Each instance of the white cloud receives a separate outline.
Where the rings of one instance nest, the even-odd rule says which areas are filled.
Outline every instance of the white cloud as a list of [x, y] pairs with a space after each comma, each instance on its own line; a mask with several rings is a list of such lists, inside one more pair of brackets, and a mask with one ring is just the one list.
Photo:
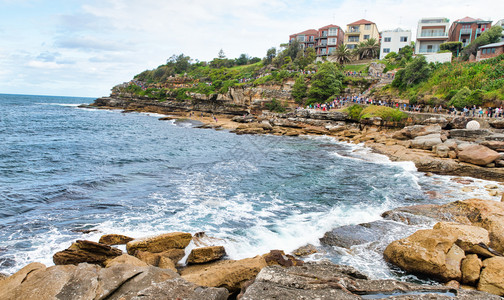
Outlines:
[[35, 68], [46, 69], [59, 69], [65, 66], [52, 61], [42, 61], [32, 60], [34, 61], [29, 61], [26, 65], [29, 67]]

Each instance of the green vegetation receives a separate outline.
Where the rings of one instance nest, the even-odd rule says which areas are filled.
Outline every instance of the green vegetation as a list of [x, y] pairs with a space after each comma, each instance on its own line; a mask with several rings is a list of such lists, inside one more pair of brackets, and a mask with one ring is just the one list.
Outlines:
[[378, 117], [385, 121], [390, 122], [400, 122], [408, 118], [408, 115], [404, 112], [397, 109], [392, 108], [384, 106], [369, 105], [360, 112], [359, 119], [365, 119], [374, 117]]
[[351, 62], [352, 57], [352, 53], [350, 49], [347, 48], [345, 44], [342, 44], [337, 47], [336, 51], [332, 54], [335, 58], [337, 63], [338, 63], [341, 65], [347, 64]]
[[342, 88], [343, 73], [337, 69], [333, 63], [329, 62], [324, 62], [319, 68], [318, 72], [313, 76], [311, 81], [311, 85], [308, 91], [308, 99], [307, 104], [320, 103], [324, 103], [331, 100], [331, 97], [339, 94]]
[[454, 57], [458, 57], [463, 45], [462, 42], [447, 42], [440, 45], [440, 50], [442, 51], [447, 51], [445, 50], [451, 51]]
[[428, 79], [431, 72], [432, 68], [427, 62], [424, 56], [418, 56], [411, 61], [411, 62], [407, 64], [405, 68], [398, 71], [392, 83], [392, 87], [396, 87], [402, 90], [417, 84]]
[[373, 38], [370, 39], [364, 42], [359, 43], [356, 50], [357, 50], [358, 57], [361, 59], [370, 59], [377, 58], [379, 53], [380, 47], [380, 46], [377, 40]]
[[272, 100], [264, 104], [269, 111], [279, 113], [284, 113], [286, 110], [286, 106], [281, 103], [281, 102], [274, 98]]
[[352, 119], [357, 121], [360, 117], [360, 115], [364, 108], [363, 106], [356, 104], [353, 105], [345, 108], [342, 111], [348, 113], [348, 116]]
[[488, 30], [483, 33], [467, 46], [462, 50], [461, 57], [465, 61], [469, 60], [470, 56], [473, 55], [475, 56], [479, 47], [485, 45], [498, 42], [500, 41], [503, 28], [500, 26], [494, 26]]
[[292, 89], [291, 93], [295, 100], [297, 104], [304, 104], [304, 100], [307, 96], [308, 87], [305, 76], [304, 75], [300, 75], [296, 80], [292, 88]]

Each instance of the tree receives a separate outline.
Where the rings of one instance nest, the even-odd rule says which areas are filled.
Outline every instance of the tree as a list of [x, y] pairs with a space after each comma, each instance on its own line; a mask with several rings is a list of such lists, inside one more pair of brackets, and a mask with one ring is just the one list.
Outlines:
[[224, 52], [223, 49], [220, 49], [219, 53], [218, 54], [218, 58], [221, 59], [225, 59], [226, 57]]
[[297, 56], [299, 51], [302, 51], [300, 42], [296, 39], [292, 41], [291, 42], [288, 47], [285, 51], [285, 56], [289, 56], [293, 61]]
[[294, 64], [297, 65], [300, 69], [304, 69], [307, 66], [315, 61], [316, 57], [315, 49], [310, 47], [308, 48], [307, 48], [303, 51], [299, 51], [296, 58], [295, 57]]
[[305, 76], [301, 74], [295, 81], [295, 82], [292, 88], [291, 94], [299, 105], [303, 103], [303, 99], [306, 98], [307, 94], [308, 87], [306, 81]]
[[430, 75], [432, 70], [428, 63], [423, 55], [418, 55], [420, 56], [415, 57], [411, 62], [407, 64], [405, 68], [400, 70], [396, 73], [395, 77], [392, 83], [392, 86], [404, 89], [410, 86], [415, 85], [427, 79]]
[[268, 49], [266, 55], [266, 57], [264, 59], [264, 64], [267, 65], [271, 64], [272, 60], [276, 57], [276, 49], [275, 47], [271, 47], [273, 48]]
[[481, 94], [482, 91], [480, 90], [471, 91], [468, 87], [464, 87], [458, 91], [452, 98], [449, 102], [448, 105], [452, 105], [458, 108], [462, 108], [466, 106], [472, 107], [474, 105], [482, 105]]
[[321, 102], [326, 102], [331, 96], [339, 94], [342, 88], [342, 81], [343, 75], [336, 67], [332, 62], [326, 62], [321, 64], [317, 73], [313, 77], [311, 81], [311, 86], [308, 91], [309, 101], [310, 103]]
[[377, 40], [373, 38], [372, 38], [368, 40], [359, 44], [357, 48], [357, 53], [359, 54], [359, 58], [361, 59], [374, 58], [378, 57], [380, 46]]
[[337, 47], [336, 51], [332, 54], [337, 62], [341, 65], [351, 62], [352, 54], [350, 50], [350, 49], [347, 48], [345, 44], [342, 44]]
[[237, 65], [246, 65], [249, 61], [250, 59], [248, 55], [246, 54], [241, 54], [235, 61]]
[[459, 55], [460, 51], [462, 48], [462, 42], [445, 42], [447, 43], [443, 43], [440, 45], [440, 49], [441, 51], [445, 51], [447, 50], [451, 51], [454, 57], [456, 57]]
[[462, 60], [468, 60], [471, 55], [476, 55], [479, 47], [489, 44], [499, 42], [501, 38], [503, 27], [499, 26], [494, 26], [488, 30], [483, 33], [467, 46], [462, 50], [461, 56]]

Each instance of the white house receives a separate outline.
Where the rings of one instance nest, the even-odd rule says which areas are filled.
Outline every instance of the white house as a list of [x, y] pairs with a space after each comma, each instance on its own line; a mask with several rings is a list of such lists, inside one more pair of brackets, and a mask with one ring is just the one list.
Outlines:
[[380, 59], [383, 59], [388, 53], [393, 52], [398, 53], [400, 49], [405, 46], [410, 45], [411, 41], [411, 30], [405, 30], [398, 28], [393, 30], [383, 31], [381, 34]]
[[415, 48], [415, 54], [430, 54], [437, 53], [440, 49], [440, 45], [448, 40], [448, 31], [450, 24], [448, 18], [439, 17], [437, 18], [422, 18], [418, 23]]
[[[504, 29], [504, 24], [504, 19], [502, 19], [498, 21], [492, 26], [499, 26], [503, 27], [503, 28]], [[503, 30], [501, 39], [502, 42], [504, 42], [504, 31]]]

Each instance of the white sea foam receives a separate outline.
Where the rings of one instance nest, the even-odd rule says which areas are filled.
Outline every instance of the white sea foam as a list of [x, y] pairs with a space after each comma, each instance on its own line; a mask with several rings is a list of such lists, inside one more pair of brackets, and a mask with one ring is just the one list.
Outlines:
[[73, 107], [77, 107], [86, 103], [77, 104], [73, 103], [36, 103], [34, 104], [41, 105], [49, 105], [56, 106]]

